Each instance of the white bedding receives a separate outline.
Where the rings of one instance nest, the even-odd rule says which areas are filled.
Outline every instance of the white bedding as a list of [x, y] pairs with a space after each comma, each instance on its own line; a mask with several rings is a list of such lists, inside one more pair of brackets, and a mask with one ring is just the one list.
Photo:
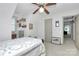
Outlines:
[[[40, 54], [45, 51], [44, 45], [42, 43], [41, 39], [29, 38], [29, 37], [19, 38], [14, 40], [7, 40], [7, 41], [4, 41], [0, 43], [0, 56], [19, 56], [22, 55], [26, 53], [26, 55], [31, 55], [32, 56], [32, 55], [35, 55], [35, 53], [37, 54]], [[34, 50], [35, 52], [32, 52], [33, 49], [36, 49], [36, 50]], [[30, 53], [29, 53], [30, 50]], [[38, 48], [39, 47], [39, 48]], [[32, 52], [32, 53], [31, 52]], [[37, 53], [38, 52], [38, 53]], [[28, 53], [28, 54], [27, 53]]]

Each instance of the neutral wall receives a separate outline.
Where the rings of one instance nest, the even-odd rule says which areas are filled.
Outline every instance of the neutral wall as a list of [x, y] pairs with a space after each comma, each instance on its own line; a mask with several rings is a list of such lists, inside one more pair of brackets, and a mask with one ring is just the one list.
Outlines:
[[[40, 28], [41, 26], [39, 24], [42, 23], [40, 21], [41, 20], [41, 17], [39, 17], [39, 15], [36, 14], [31, 14], [27, 16], [25, 15], [24, 17], [23, 15], [21, 16], [20, 14], [14, 14], [17, 15], [17, 17], [20, 17], [20, 18], [23, 17], [26, 18], [26, 24], [27, 24], [27, 28], [25, 29], [25, 35], [27, 38], [28, 36], [34, 37], [37, 36], [37, 37], [40, 37], [40, 35], [37, 33], [42, 30]], [[32, 30], [29, 30], [29, 23], [32, 23], [33, 24], [33, 29]], [[39, 28], [39, 29], [38, 29]]]
[[[57, 13], [59, 12], [56, 13], [52, 13], [48, 15], [44, 14], [29, 14], [27, 17], [26, 15], [23, 17], [26, 17], [27, 25], [28, 27], [28, 23], [31, 23], [29, 22], [33, 23], [34, 28], [32, 29], [34, 30], [29, 30], [27, 26], [26, 32], [26, 36], [30, 36], [28, 35], [34, 36], [38, 36], [36, 37], [45, 39], [45, 31], [44, 24], [44, 20], [50, 18], [52, 19], [52, 37], [60, 37], [61, 39], [61, 43], [62, 45], [64, 41], [63, 36], [63, 18], [67, 16], [71, 16], [79, 14], [79, 9], [74, 10], [76, 9], [72, 10], [73, 11], [68, 11], [60, 13], [61, 12]], [[59, 27], [55, 27], [55, 21], [58, 20], [59, 22]]]
[[[61, 38], [61, 44], [63, 44], [64, 41], [64, 39], [63, 39], [63, 17], [65, 17], [65, 16], [72, 16], [72, 15], [75, 15], [78, 14], [79, 12], [78, 10], [72, 10], [72, 11], [62, 12], [62, 13], [50, 14], [50, 15], [41, 15], [41, 14], [37, 15], [36, 13], [35, 15], [30, 15], [26, 17], [27, 18], [27, 20], [30, 20], [30, 22], [32, 22], [34, 24], [35, 27], [34, 28], [32, 31], [30, 31], [30, 33], [29, 33], [29, 30], [27, 31], [28, 32], [27, 35], [32, 35], [33, 37], [34, 35], [37, 36], [38, 38], [42, 38], [45, 39], [45, 28], [44, 27], [45, 25], [44, 25], [44, 21], [45, 19], [52, 18], [52, 37], [60, 37]], [[55, 22], [56, 20], [59, 20], [60, 23], [59, 23], [59, 27], [55, 27]], [[29, 23], [29, 21], [28, 22]], [[28, 33], [29, 33], [29, 34]]]
[[27, 25], [30, 26], [27, 24], [32, 23], [33, 25], [33, 30], [29, 30], [27, 27], [26, 34], [27, 32], [26, 36], [28, 36], [28, 35], [33, 37], [36, 36], [41, 39], [45, 39], [45, 38], [44, 34], [45, 36], [44, 31], [44, 20], [43, 20], [41, 15], [35, 14], [30, 14], [30, 15], [26, 17]]
[[0, 6], [0, 40], [6, 40], [11, 39], [11, 18], [13, 15], [14, 11], [16, 7], [16, 4], [5, 3], [1, 3]]
[[[60, 13], [58, 13], [47, 15], [43, 16], [45, 15], [42, 16], [42, 20], [39, 20], [40, 22], [38, 27], [40, 28], [37, 28], [42, 30], [39, 30], [38, 34], [42, 37], [43, 34], [43, 38], [45, 38], [44, 34], [45, 36], [44, 25], [44, 20], [50, 18], [52, 18], [52, 37], [60, 37], [61, 39], [61, 43], [62, 45], [64, 41], [63, 36], [63, 18], [67, 16], [71, 16], [79, 14], [79, 10], [78, 12], [79, 9], [75, 10], [73, 10]], [[59, 27], [55, 27], [55, 21], [58, 20], [59, 20], [60, 24], [59, 22]]]
[[[30, 36], [35, 37], [33, 36], [38, 36], [37, 32], [38, 34], [38, 21], [41, 19], [37, 16], [39, 15], [34, 15], [32, 14], [30, 15], [27, 17], [26, 16], [27, 27], [26, 32], [26, 36]], [[29, 30], [29, 23], [32, 23], [33, 25], [33, 29], [31, 30]]]

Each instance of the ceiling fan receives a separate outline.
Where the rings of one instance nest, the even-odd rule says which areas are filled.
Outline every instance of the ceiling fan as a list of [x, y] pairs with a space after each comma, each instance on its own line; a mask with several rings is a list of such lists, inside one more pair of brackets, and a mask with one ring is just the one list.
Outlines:
[[49, 12], [46, 7], [54, 5], [56, 5], [56, 3], [31, 3], [37, 6], [39, 7], [32, 13], [34, 14], [38, 11], [42, 12], [46, 12], [44, 13], [49, 14]]

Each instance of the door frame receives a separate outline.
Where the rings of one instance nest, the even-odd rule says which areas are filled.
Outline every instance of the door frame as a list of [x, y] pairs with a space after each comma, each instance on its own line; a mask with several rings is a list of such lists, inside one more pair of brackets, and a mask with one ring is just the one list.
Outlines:
[[[76, 28], [75, 29], [76, 25], [75, 27], [75, 22], [76, 19], [75, 18], [77, 15], [72, 16], [74, 17], [74, 23], [72, 25], [72, 29], [74, 27], [74, 29], [72, 31], [75, 33], [72, 33], [72, 37], [73, 35], [72, 40], [75, 40], [76, 38], [75, 34], [76, 36], [76, 30], [75, 32]], [[71, 16], [67, 16], [63, 17], [63, 33], [64, 31], [64, 19], [65, 17], [69, 17]], [[63, 34], [63, 42], [64, 40], [64, 32]], [[73, 26], [73, 25], [74, 25], [74, 26]]]

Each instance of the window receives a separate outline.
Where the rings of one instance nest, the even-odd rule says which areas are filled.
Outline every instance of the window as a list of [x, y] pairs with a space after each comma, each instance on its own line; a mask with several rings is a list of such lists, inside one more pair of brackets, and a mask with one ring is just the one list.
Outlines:
[[12, 24], [11, 22], [12, 27], [12, 31], [15, 31], [15, 18], [12, 18]]

